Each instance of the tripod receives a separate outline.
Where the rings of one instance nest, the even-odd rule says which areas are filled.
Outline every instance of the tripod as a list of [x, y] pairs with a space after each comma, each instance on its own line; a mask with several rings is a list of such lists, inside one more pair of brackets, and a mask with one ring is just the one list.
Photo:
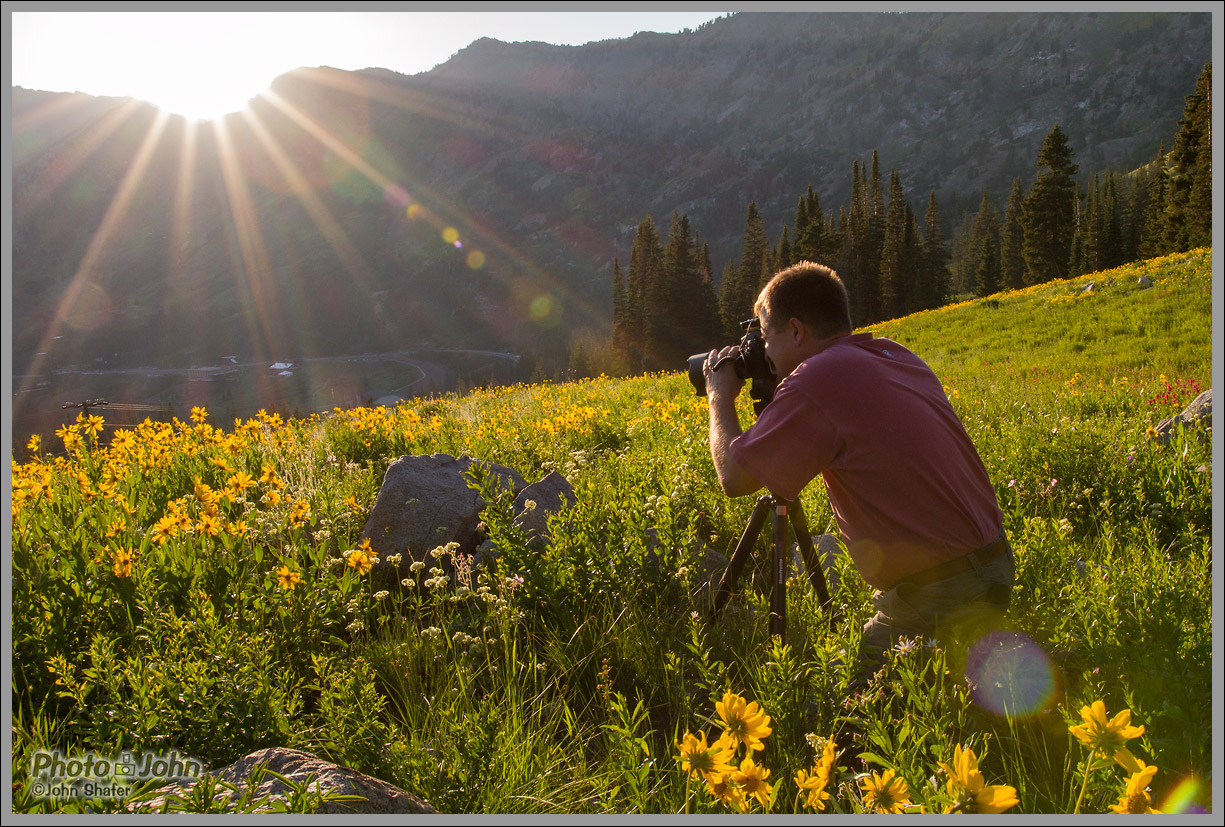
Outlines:
[[830, 623], [833, 630], [835, 620], [825, 578], [809, 532], [800, 502], [784, 500], [768, 493], [759, 498], [719, 585], [709, 623], [715, 620], [730, 597], [743, 567], [749, 556], [770, 511], [774, 511], [774, 543], [771, 558], [771, 587], [769, 625], [770, 635], [785, 638], [786, 616], [786, 591], [787, 551], [786, 536], [788, 517], [803, 557], [810, 581], [824, 609], [831, 612]]

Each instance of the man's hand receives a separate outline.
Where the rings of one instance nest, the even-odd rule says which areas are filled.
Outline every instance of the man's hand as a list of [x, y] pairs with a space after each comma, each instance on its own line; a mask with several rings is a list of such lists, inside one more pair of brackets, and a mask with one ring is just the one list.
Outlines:
[[736, 408], [736, 400], [745, 382], [737, 376], [731, 364], [726, 364], [716, 371], [712, 366], [721, 358], [733, 355], [738, 348], [731, 346], [717, 352], [712, 350], [703, 367], [707, 393], [710, 420], [709, 437], [712, 459], [722, 490], [729, 496], [741, 496], [753, 493], [762, 488], [761, 484], [738, 464], [730, 455], [730, 444], [742, 432]]
[[713, 367], [719, 360], [735, 355], [739, 350], [738, 346], [728, 346], [719, 351], [712, 350], [703, 366], [703, 373], [706, 385], [707, 395], [713, 405], [717, 400], [736, 399], [746, 382], [736, 375], [733, 365], [730, 361], [721, 366], [717, 371]]

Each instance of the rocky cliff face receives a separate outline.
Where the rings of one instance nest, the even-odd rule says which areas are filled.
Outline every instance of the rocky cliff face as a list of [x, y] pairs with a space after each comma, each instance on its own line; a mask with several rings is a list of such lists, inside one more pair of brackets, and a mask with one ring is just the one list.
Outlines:
[[479, 40], [431, 72], [409, 77], [386, 71], [300, 70], [281, 77], [249, 113], [195, 129], [134, 102], [13, 90], [14, 372], [104, 360], [108, 365], [205, 362], [233, 354], [277, 359], [433, 344], [493, 347], [543, 355], [561, 353], [574, 330], [601, 328], [611, 313], [612, 259], [626, 263], [635, 225], [649, 212], [665, 232], [672, 211], [684, 213], [711, 251], [716, 276], [738, 253], [747, 205], [755, 200], [772, 238], [793, 218], [796, 202], [811, 183], [828, 212], [846, 204], [852, 163], [878, 151], [884, 171], [898, 169], [908, 197], [920, 212], [934, 189], [947, 220], [977, 206], [985, 190], [1002, 206], [1014, 177], [1029, 185], [1042, 138], [1056, 122], [1068, 134], [1083, 172], [1144, 164], [1175, 134], [1184, 101], [1212, 51], [1209, 14], [957, 14], [740, 13], [679, 35], [644, 34], [577, 47]]

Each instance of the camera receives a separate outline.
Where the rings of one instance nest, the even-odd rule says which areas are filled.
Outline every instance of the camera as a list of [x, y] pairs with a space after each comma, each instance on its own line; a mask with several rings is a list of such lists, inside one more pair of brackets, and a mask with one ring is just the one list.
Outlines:
[[[766, 357], [764, 340], [759, 319], [751, 318], [740, 323], [745, 332], [735, 352], [715, 363], [714, 369], [718, 370], [730, 363], [736, 375], [742, 380], [751, 381], [750, 395], [754, 402], [755, 413], [759, 414], [772, 399], [778, 381]], [[706, 386], [703, 368], [709, 353], [700, 353], [688, 358], [688, 372], [689, 378], [699, 396], [706, 396]]]

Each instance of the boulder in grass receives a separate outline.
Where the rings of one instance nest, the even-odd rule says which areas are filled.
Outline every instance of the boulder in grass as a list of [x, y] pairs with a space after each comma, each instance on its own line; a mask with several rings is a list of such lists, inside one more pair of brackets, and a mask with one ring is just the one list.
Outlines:
[[[305, 784], [310, 791], [330, 795], [358, 796], [360, 800], [324, 801], [314, 812], [322, 814], [437, 814], [437, 810], [427, 802], [396, 786], [346, 767], [323, 760], [306, 752], [282, 748], [269, 748], [252, 753], [231, 765], [211, 772], [214, 777], [233, 789], [221, 788], [220, 796], [235, 803], [249, 792], [252, 801], [267, 799], [256, 811], [273, 812], [290, 799], [291, 789], [284, 781], [270, 774], [259, 775], [261, 766], [297, 785]], [[197, 781], [170, 784], [153, 792], [150, 797], [129, 805], [131, 812], [158, 813], [175, 806], [176, 800], [188, 797]], [[256, 783], [255, 790], [248, 790], [247, 784]]]
[[1178, 427], [1198, 427], [1197, 437], [1202, 440], [1210, 439], [1208, 432], [1211, 428], [1212, 408], [1212, 390], [1208, 389], [1199, 394], [1179, 415], [1162, 420], [1155, 428], [1156, 433], [1153, 438], [1158, 444], [1165, 445], [1169, 443]]
[[518, 493], [515, 503], [514, 525], [527, 531], [533, 543], [543, 543], [548, 541], [547, 523], [549, 516], [576, 504], [577, 500], [573, 487], [560, 473], [553, 471], [543, 479], [526, 487]]
[[[478, 531], [479, 514], [486, 504], [476, 491], [469, 487], [468, 471], [479, 461], [467, 456], [457, 458], [444, 454], [402, 456], [390, 464], [372, 510], [364, 527], [362, 537], [369, 540], [371, 551], [381, 560], [375, 567], [376, 576], [398, 580], [408, 576], [409, 566], [415, 561], [426, 561], [431, 550], [454, 542], [459, 554], [472, 555], [482, 539]], [[505, 466], [494, 464], [488, 467], [497, 485], [512, 493], [520, 491], [528, 485], [519, 472]], [[402, 555], [398, 568], [388, 562], [388, 556]]]

